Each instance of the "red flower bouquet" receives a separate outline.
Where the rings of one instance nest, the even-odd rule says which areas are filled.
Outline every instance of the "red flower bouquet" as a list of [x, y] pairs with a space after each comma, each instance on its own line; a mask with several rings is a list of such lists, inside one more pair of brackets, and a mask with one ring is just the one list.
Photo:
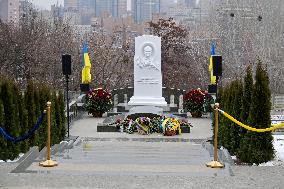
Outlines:
[[204, 102], [205, 92], [201, 90], [194, 90], [196, 89], [189, 91], [184, 97], [184, 101], [185, 109], [191, 113], [193, 117], [201, 117], [203, 112], [204, 112]]
[[104, 112], [108, 112], [112, 107], [113, 106], [111, 92], [110, 94], [107, 90], [100, 88], [96, 88], [98, 89], [94, 89], [90, 90], [86, 97], [86, 101], [84, 105], [85, 109], [87, 110], [89, 114], [91, 114], [95, 117], [101, 117]]

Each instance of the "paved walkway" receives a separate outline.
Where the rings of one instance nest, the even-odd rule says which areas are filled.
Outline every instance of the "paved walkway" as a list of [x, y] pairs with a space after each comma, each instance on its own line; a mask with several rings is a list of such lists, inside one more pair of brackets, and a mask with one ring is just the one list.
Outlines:
[[[143, 138], [154, 138], [158, 137], [163, 138], [169, 138], [159, 134], [143, 135], [135, 134], [137, 133], [132, 134], [122, 133], [116, 132], [118, 133], [98, 133], [97, 130], [97, 124], [103, 122], [104, 118], [94, 118], [85, 114], [84, 114], [82, 118], [84, 118], [77, 121], [72, 125], [70, 130], [70, 134], [74, 136], [87, 137], [98, 137], [102, 138], [113, 137], [117, 137], [138, 138], [136, 137]], [[206, 117], [198, 118], [189, 118], [189, 122], [192, 123], [193, 127], [190, 134], [184, 133], [181, 135], [174, 136], [174, 138], [201, 139], [206, 139], [212, 136], [211, 123], [209, 116], [204, 116]]]
[[202, 145], [202, 141], [206, 141], [212, 135], [211, 126], [211, 122], [209, 118], [194, 119], [189, 119], [193, 126], [191, 133], [173, 137], [165, 137], [161, 135], [155, 135], [143, 136], [136, 134], [131, 135], [123, 133], [96, 133], [96, 124], [104, 119], [95, 119], [84, 114], [84, 119], [76, 121], [72, 126], [70, 132], [74, 136], [80, 136], [72, 149], [67, 149], [62, 153], [57, 154], [51, 158], [59, 162], [59, 166], [54, 168], [43, 168], [38, 166], [38, 162], [35, 162], [27, 169], [28, 173], [11, 174], [6, 171], [16, 166], [10, 164], [6, 167], [0, 164], [0, 188], [24, 188], [28, 189], [41, 188], [102, 188], [106, 189], [111, 188], [122, 189], [127, 188], [148, 189], [155, 188], [172, 189], [195, 188], [199, 189], [210, 188], [283, 188], [284, 181], [284, 170], [282, 166], [276, 167], [258, 167], [240, 166], [232, 167], [233, 177], [229, 174], [228, 169], [212, 169], [205, 167], [205, 163], [211, 160], [209, 153]]

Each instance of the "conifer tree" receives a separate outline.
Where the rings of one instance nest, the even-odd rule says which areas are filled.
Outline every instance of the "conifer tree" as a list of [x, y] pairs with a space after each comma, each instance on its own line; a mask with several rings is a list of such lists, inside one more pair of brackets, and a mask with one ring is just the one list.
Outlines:
[[61, 121], [60, 120], [61, 126], [61, 131], [60, 133], [61, 141], [65, 138], [66, 132], [66, 125], [65, 110], [64, 96], [62, 92], [60, 90], [58, 98], [59, 110], [60, 117]]
[[[41, 85], [41, 87], [39, 89], [39, 101], [41, 113], [45, 110], [46, 110], [47, 106], [47, 102], [50, 101], [51, 101], [50, 96], [50, 92], [49, 88], [45, 85]], [[39, 135], [40, 141], [39, 148], [41, 149], [45, 147], [46, 146], [47, 132], [47, 114], [42, 124], [39, 129], [40, 137]]]
[[[27, 133], [29, 129], [28, 126], [28, 113], [26, 109], [25, 108], [25, 104], [23, 96], [20, 93], [18, 97], [19, 99], [19, 112], [20, 128], [20, 136], [22, 136]], [[21, 151], [23, 153], [27, 152], [29, 149], [29, 141], [27, 140], [25, 140], [20, 143]]]
[[218, 87], [218, 91], [216, 101], [215, 102], [220, 104], [220, 108], [221, 107], [222, 97], [224, 88], [222, 87]]
[[57, 123], [56, 116], [57, 118], [56, 112], [57, 108], [55, 107], [57, 106], [56, 103], [56, 94], [54, 91], [52, 94], [52, 99], [51, 103], [52, 101], [51, 108], [51, 120], [52, 118], [51, 122], [52, 126], [51, 124], [51, 141], [52, 139], [51, 143], [54, 144], [56, 144], [60, 142], [58, 138], [59, 132], [58, 134], [59, 129]]
[[[7, 160], [8, 158], [6, 152], [7, 154], [7, 141], [4, 136], [0, 135], [0, 160]], [[4, 128], [5, 119], [4, 118], [4, 107], [2, 102], [2, 98], [1, 98], [0, 99], [0, 127], [3, 128]], [[1, 93], [1, 89], [0, 90], [0, 97], [1, 97]], [[3, 88], [1, 86], [1, 85], [0, 83], [0, 88]]]
[[[35, 112], [36, 122], [34, 124], [36, 123], [38, 119], [42, 112], [41, 112], [40, 108], [39, 93], [39, 87], [34, 84], [33, 89], [34, 89], [33, 92], [34, 104]], [[40, 139], [42, 134], [41, 134], [39, 130], [38, 130], [35, 132], [35, 136], [37, 141], [36, 145], [38, 146], [42, 145], [39, 143], [41, 143]], [[41, 124], [40, 128], [42, 126]]]
[[36, 117], [39, 117], [41, 114], [41, 112], [40, 107], [41, 109], [40, 105], [39, 94], [39, 90], [41, 90], [37, 87], [34, 87], [34, 99], [35, 107]]
[[[19, 95], [19, 91], [16, 85], [14, 84], [16, 83], [9, 82], [11, 87], [12, 98], [12, 102], [15, 108], [14, 110], [15, 112], [14, 111], [15, 118], [14, 116], [15, 127], [16, 127], [19, 132], [20, 130], [20, 121], [19, 114], [20, 116], [19, 111], [19, 100], [20, 102]], [[15, 137], [17, 137], [16, 135]]]
[[[241, 116], [240, 121], [245, 124], [249, 124], [248, 121], [250, 108], [251, 104], [253, 88], [253, 77], [251, 65], [247, 66], [246, 75], [244, 79], [244, 89], [242, 107]], [[247, 139], [244, 139], [247, 132], [247, 130], [243, 128], [240, 128], [240, 147], [238, 151], [237, 152], [237, 157], [241, 159], [248, 159], [246, 152], [249, 149], [245, 149], [249, 146], [247, 146]]]
[[[5, 118], [4, 125], [3, 129], [10, 135], [13, 137], [15, 137], [19, 136], [19, 134], [18, 129], [16, 125], [15, 118], [17, 115], [15, 114], [16, 110], [15, 104], [13, 104], [13, 90], [11, 86], [13, 85], [13, 84], [7, 81], [5, 81], [2, 86], [1, 92], [2, 100], [4, 108], [4, 114]], [[8, 159], [14, 159], [18, 157], [19, 151], [19, 147], [13, 142], [9, 140], [7, 140], [7, 149], [6, 153], [8, 157]]]
[[[25, 104], [28, 114], [28, 128], [30, 129], [35, 126], [34, 125], [36, 122], [36, 112], [34, 96], [34, 86], [32, 82], [33, 81], [29, 81], [27, 87], [25, 97]], [[38, 146], [39, 144], [38, 133], [36, 132], [30, 139], [30, 146]]]
[[[251, 104], [248, 121], [250, 125], [256, 128], [267, 128], [271, 126], [270, 112], [271, 108], [271, 104], [270, 97], [271, 99], [271, 94], [269, 86], [269, 80], [268, 75], [266, 71], [263, 67], [259, 59], [256, 71], [255, 82], [253, 89]], [[240, 151], [241, 153], [239, 157], [244, 162], [260, 164], [260, 163], [269, 161], [274, 158], [273, 138], [271, 132], [260, 133], [249, 131], [245, 134], [245, 136], [243, 140]]]
[[[225, 100], [224, 107], [224, 111], [225, 111], [230, 114], [234, 113], [233, 112], [233, 102], [232, 104], [234, 97], [234, 85], [235, 81], [232, 81], [228, 87], [227, 92], [227, 96]], [[233, 151], [232, 150], [230, 143], [231, 142], [230, 133], [232, 128], [231, 126], [232, 122], [230, 120], [226, 119], [224, 119], [223, 139], [223, 146], [228, 149], [229, 152]]]
[[244, 90], [242, 106], [241, 118], [240, 122], [241, 121], [244, 123], [248, 123], [249, 112], [250, 110], [252, 96], [253, 86], [253, 78], [251, 65], [250, 67], [249, 65], [246, 71], [246, 75], [244, 79]]
[[[14, 107], [15, 107], [14, 111], [15, 118], [14, 116], [15, 125], [16, 129], [17, 127], [18, 135], [14, 137], [24, 136], [25, 132], [22, 132], [23, 128], [22, 125], [22, 121], [24, 121], [22, 118], [23, 114], [21, 105], [22, 101], [22, 97], [18, 88], [15, 83], [10, 83], [10, 84], [12, 87], [12, 98]], [[21, 143], [17, 143], [16, 144], [20, 151], [18, 152], [25, 152], [26, 148], [22, 149], [22, 143], [26, 144], [28, 143], [27, 140], [23, 140], [25, 141], [21, 141]], [[28, 148], [27, 149], [28, 151]]]
[[58, 142], [62, 141], [65, 138], [62, 138], [62, 130], [63, 132], [62, 126], [63, 128], [62, 121], [60, 111], [60, 102], [59, 93], [57, 97], [56, 95], [56, 99], [55, 108], [54, 106], [56, 116], [55, 118], [58, 131], [57, 130], [58, 136], [57, 136], [58, 138]]
[[[232, 116], [239, 120], [242, 109], [243, 90], [243, 85], [241, 80], [237, 80], [232, 83], [232, 90], [233, 100], [231, 105], [232, 109]], [[240, 126], [232, 122], [231, 123], [229, 127], [230, 127], [230, 134], [229, 136], [230, 140], [229, 144], [230, 148], [230, 153], [235, 155], [238, 149], [239, 149], [240, 141]]]
[[[222, 87], [219, 87], [218, 89], [218, 93], [214, 104], [214, 107], [216, 102], [217, 103], [219, 103], [219, 109], [222, 109], [223, 104], [223, 100], [224, 90]], [[218, 117], [219, 121], [218, 132], [218, 148], [222, 147], [221, 146], [220, 133], [221, 135], [220, 129], [220, 127], [222, 131], [222, 119], [219, 115]], [[214, 108], [213, 106], [213, 110], [211, 114], [212, 125], [213, 129], [213, 135], [212, 137], [214, 140], [215, 136], [215, 107]]]
[[[219, 143], [218, 141], [219, 146], [227, 146], [226, 144], [227, 138], [226, 133], [227, 135], [227, 129], [228, 125], [226, 125], [227, 121], [223, 116], [220, 116], [219, 120], [218, 139]], [[229, 101], [228, 103], [229, 91], [230, 87], [229, 85], [225, 87], [222, 92], [222, 97], [220, 102], [221, 106], [221, 110], [222, 109], [225, 111], [227, 111], [228, 105]]]
[[61, 140], [61, 133], [62, 127], [61, 120], [60, 109], [59, 105], [60, 106], [58, 98], [59, 99], [58, 95], [57, 94], [55, 97], [55, 102], [54, 109], [56, 117], [55, 118], [58, 131], [57, 130], [58, 136], [57, 135], [58, 139], [58, 142], [62, 141]]

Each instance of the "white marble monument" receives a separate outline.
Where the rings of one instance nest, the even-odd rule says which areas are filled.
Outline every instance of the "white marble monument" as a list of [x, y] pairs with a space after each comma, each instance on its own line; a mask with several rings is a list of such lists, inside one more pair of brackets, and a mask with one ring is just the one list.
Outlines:
[[165, 100], [162, 96], [162, 84], [161, 61], [161, 38], [156, 36], [148, 35], [144, 35], [135, 38], [135, 46], [134, 69], [134, 96], [131, 97], [128, 105], [133, 106], [168, 106]]

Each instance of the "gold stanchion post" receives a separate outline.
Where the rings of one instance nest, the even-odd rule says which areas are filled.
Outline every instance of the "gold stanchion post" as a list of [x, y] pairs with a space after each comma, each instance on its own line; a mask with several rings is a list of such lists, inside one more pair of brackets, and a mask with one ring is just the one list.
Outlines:
[[47, 122], [48, 126], [47, 131], [47, 160], [39, 163], [40, 166], [45, 167], [53, 167], [58, 165], [59, 164], [55, 161], [51, 160], [51, 155], [50, 142], [51, 144], [50, 139], [51, 132], [50, 134], [51, 128], [51, 102], [47, 102]]
[[214, 137], [214, 161], [212, 161], [206, 164], [207, 167], [216, 168], [223, 168], [224, 166], [223, 164], [218, 161], [218, 153], [217, 155], [218, 151], [217, 145], [218, 139], [217, 141], [218, 133], [218, 115], [219, 103], [215, 103], [215, 110], [214, 108], [215, 118]]

